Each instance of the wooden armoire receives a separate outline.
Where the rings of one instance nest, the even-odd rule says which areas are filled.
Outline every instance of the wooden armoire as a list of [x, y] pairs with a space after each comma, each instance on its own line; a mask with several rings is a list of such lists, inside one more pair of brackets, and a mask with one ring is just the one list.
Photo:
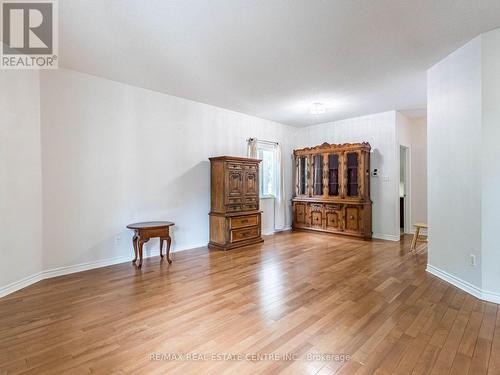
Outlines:
[[370, 198], [370, 153], [371, 147], [368, 142], [352, 144], [331, 144], [325, 143], [316, 147], [294, 150], [295, 166], [295, 196], [292, 200], [293, 212], [292, 226], [296, 229], [303, 229], [347, 235], [370, 239], [372, 235], [372, 202]]
[[261, 212], [259, 208], [259, 164], [261, 160], [248, 158], [222, 156], [209, 158], [211, 165], [211, 210], [209, 214], [209, 247], [226, 250], [256, 243], [263, 242], [261, 235]]

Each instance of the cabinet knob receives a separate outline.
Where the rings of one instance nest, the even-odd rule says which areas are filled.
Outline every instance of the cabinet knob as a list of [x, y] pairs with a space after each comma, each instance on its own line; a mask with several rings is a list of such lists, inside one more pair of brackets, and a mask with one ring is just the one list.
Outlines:
[[352, 215], [349, 217], [352, 221], [354, 218], [354, 216]]

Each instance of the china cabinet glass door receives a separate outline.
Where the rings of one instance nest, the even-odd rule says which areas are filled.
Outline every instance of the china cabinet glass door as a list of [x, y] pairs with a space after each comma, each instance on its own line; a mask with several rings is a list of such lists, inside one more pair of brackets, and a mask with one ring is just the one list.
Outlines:
[[306, 195], [307, 193], [307, 184], [308, 164], [307, 157], [305, 156], [299, 158], [298, 169], [298, 195]]
[[329, 154], [328, 157], [328, 196], [339, 196], [339, 154]]
[[353, 197], [354, 196], [358, 196], [358, 166], [359, 162], [358, 157], [358, 153], [354, 152], [349, 152], [351, 153], [347, 153], [347, 196]]
[[323, 155], [319, 154], [320, 155], [315, 155], [313, 159], [313, 195], [323, 195]]

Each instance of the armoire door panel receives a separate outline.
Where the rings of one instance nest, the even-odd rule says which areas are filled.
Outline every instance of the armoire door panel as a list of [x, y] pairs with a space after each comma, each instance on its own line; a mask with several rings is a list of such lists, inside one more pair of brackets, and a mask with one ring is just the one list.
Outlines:
[[229, 170], [228, 185], [228, 195], [231, 196], [241, 196], [243, 193], [243, 172], [239, 170]]
[[327, 160], [328, 164], [327, 173], [327, 195], [330, 197], [338, 197], [340, 194], [340, 187], [341, 177], [339, 173], [340, 169], [340, 164], [341, 162], [339, 154], [333, 153], [327, 155]]
[[244, 186], [245, 195], [258, 195], [258, 176], [257, 172], [256, 172], [249, 171], [245, 173]]
[[359, 185], [360, 180], [359, 175], [360, 168], [359, 167], [360, 160], [358, 152], [347, 152], [346, 155], [346, 195], [349, 197], [357, 197], [359, 194]]
[[324, 182], [323, 174], [324, 160], [323, 156], [320, 154], [313, 156], [313, 165], [312, 188], [312, 196], [322, 196], [324, 192], [323, 190]]
[[309, 164], [307, 155], [296, 159], [296, 196], [302, 196], [304, 197], [309, 195], [308, 174], [309, 176], [308, 167]]
[[358, 207], [348, 206], [345, 210], [345, 219], [346, 225], [345, 229], [348, 231], [357, 232], [360, 230], [359, 221], [359, 209]]
[[307, 222], [307, 205], [304, 203], [296, 203], [294, 204], [295, 218], [295, 223], [299, 225], [300, 226], [306, 226]]
[[317, 228], [321, 228], [323, 227], [322, 222], [322, 212], [318, 211], [312, 211], [311, 214], [311, 226]]
[[325, 211], [325, 217], [326, 221], [325, 225], [327, 230], [335, 230], [333, 231], [341, 230], [341, 213], [340, 211], [336, 211], [328, 210], [329, 211]]
[[318, 204], [311, 204], [309, 205], [310, 209], [311, 227], [319, 229], [323, 229], [323, 206]]

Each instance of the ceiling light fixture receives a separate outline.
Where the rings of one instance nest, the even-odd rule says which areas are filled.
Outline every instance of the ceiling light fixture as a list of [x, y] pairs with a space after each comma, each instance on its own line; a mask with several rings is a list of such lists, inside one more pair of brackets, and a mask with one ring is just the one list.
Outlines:
[[324, 104], [319, 102], [315, 102], [317, 103], [313, 103], [310, 108], [310, 114], [314, 115], [318, 115], [323, 114], [326, 112], [326, 108]]

